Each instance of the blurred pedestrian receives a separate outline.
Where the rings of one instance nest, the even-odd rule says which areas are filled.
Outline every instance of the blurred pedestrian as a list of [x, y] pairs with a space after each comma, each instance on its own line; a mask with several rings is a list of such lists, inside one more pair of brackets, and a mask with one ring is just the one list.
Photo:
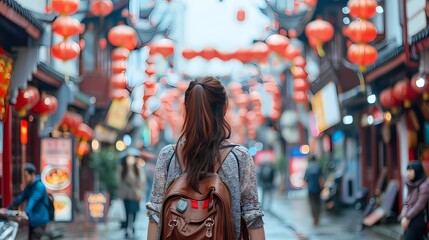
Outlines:
[[146, 189], [147, 189], [146, 193], [146, 197], [145, 201], [148, 202], [149, 202], [150, 195], [152, 190], [153, 180], [156, 166], [155, 165], [152, 161], [147, 161], [145, 166], [146, 180]]
[[272, 162], [268, 159], [264, 159], [262, 164], [259, 170], [258, 176], [260, 183], [262, 191], [261, 207], [265, 210], [270, 211], [273, 197], [274, 188], [275, 170]]
[[429, 214], [427, 211], [429, 196], [429, 182], [421, 162], [419, 161], [411, 161], [407, 167], [407, 180], [406, 184], [408, 189], [408, 194], [405, 201], [400, 215], [402, 227], [404, 231], [404, 240], [420, 240], [427, 239], [427, 231], [426, 227], [427, 223], [427, 218], [426, 214]]
[[45, 231], [46, 227], [50, 220], [49, 211], [48, 209], [49, 201], [45, 186], [42, 182], [39, 175], [36, 175], [36, 169], [34, 165], [30, 163], [26, 163], [24, 167], [24, 182], [25, 186], [24, 190], [17, 198], [7, 209], [13, 209], [17, 207], [26, 200], [27, 204], [24, 210], [28, 217], [30, 226], [29, 231], [29, 240], [36, 240], [41, 239]]
[[[218, 236], [218, 240], [220, 235], [232, 236], [234, 240], [240, 239], [240, 219], [244, 220], [249, 232], [250, 239], [264, 240], [265, 236], [262, 218], [263, 214], [258, 201], [258, 194], [256, 182], [257, 177], [253, 160], [247, 149], [241, 146], [229, 144], [228, 140], [231, 134], [231, 128], [225, 117], [228, 108], [227, 95], [224, 87], [217, 78], [210, 77], [202, 77], [190, 82], [185, 94], [184, 106], [185, 114], [182, 133], [176, 145], [165, 146], [161, 151], [157, 161], [153, 187], [150, 200], [146, 205], [149, 217], [148, 240], [160, 239], [162, 233], [160, 228], [165, 222], [162, 208], [166, 191], [175, 178], [185, 176], [187, 187], [193, 190], [199, 186], [201, 177], [209, 175], [218, 169], [218, 173], [229, 190], [230, 194], [230, 208], [222, 210], [221, 215], [227, 215], [229, 221], [214, 223], [215, 227], [209, 222], [214, 220], [206, 217], [206, 226], [201, 232], [204, 237]], [[169, 223], [172, 233], [182, 236], [192, 229], [178, 219], [174, 219]], [[199, 206], [196, 200], [189, 202], [185, 199], [177, 207], [177, 211], [185, 212], [205, 210], [203, 205]], [[224, 229], [232, 225], [233, 230], [229, 228], [224, 232], [217, 232], [221, 229]], [[173, 239], [183, 239], [174, 237], [177, 235], [169, 235]], [[223, 228], [217, 228], [220, 224]], [[181, 226], [176, 225], [180, 222]]]
[[126, 155], [121, 160], [120, 178], [121, 182], [119, 190], [119, 197], [123, 200], [125, 209], [126, 218], [125, 222], [122, 227], [125, 228], [125, 238], [128, 238], [130, 236], [129, 231], [131, 228], [133, 236], [135, 233], [135, 228], [134, 224], [136, 219], [136, 216], [140, 209], [140, 202], [143, 196], [142, 194], [143, 184], [141, 178], [141, 172], [140, 167], [137, 160], [140, 156], [140, 151], [134, 148], [128, 148], [126, 151]]
[[321, 204], [321, 199], [320, 194], [322, 189], [323, 183], [323, 177], [322, 173], [321, 168], [318, 163], [315, 156], [311, 156], [309, 159], [309, 163], [307, 168], [305, 172], [304, 179], [307, 183], [309, 197], [309, 201], [312, 215], [313, 219], [313, 223], [315, 226], [319, 225], [320, 218]]

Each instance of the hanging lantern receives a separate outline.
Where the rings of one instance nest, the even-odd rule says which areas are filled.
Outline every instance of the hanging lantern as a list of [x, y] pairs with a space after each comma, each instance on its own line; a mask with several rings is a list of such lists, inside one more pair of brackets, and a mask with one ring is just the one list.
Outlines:
[[94, 16], [104, 17], [108, 15], [112, 12], [114, 7], [112, 1], [110, 0], [94, 0], [91, 2], [90, 11]]
[[82, 33], [83, 28], [82, 27], [80, 22], [76, 19], [72, 17], [68, 16], [58, 16], [52, 24], [52, 30], [53, 32], [66, 38]]
[[295, 67], [299, 67], [304, 68], [306, 67], [306, 61], [304, 57], [300, 56], [297, 56], [299, 57], [295, 57], [292, 61], [292, 65]]
[[137, 45], [137, 35], [136, 31], [132, 28], [128, 26], [124, 25], [118, 25], [120, 26], [116, 26], [109, 30], [108, 35], [108, 39], [110, 43], [114, 46], [119, 47], [123, 47], [131, 51], [135, 49]]
[[116, 73], [118, 74], [114, 74], [110, 77], [110, 81], [111, 83], [113, 88], [118, 89], [126, 89], [127, 87], [127, 79], [124, 73]]
[[85, 123], [80, 123], [77, 129], [75, 134], [77, 138], [81, 139], [81, 141], [85, 143], [86, 142], [92, 139], [94, 134], [93, 129]]
[[291, 44], [286, 47], [286, 48], [282, 53], [283, 58], [285, 58], [287, 60], [291, 61], [295, 58], [299, 56], [301, 56], [301, 51], [296, 47]]
[[58, 101], [57, 100], [54, 96], [48, 95], [43, 94], [39, 101], [32, 109], [32, 111], [36, 114], [40, 115], [40, 128], [44, 130], [44, 123], [47, 119], [49, 115], [53, 114], [57, 109], [58, 105]]
[[218, 52], [218, 56], [217, 56], [220, 60], [224, 61], [228, 61], [234, 58], [235, 54], [236, 53], [234, 53]]
[[169, 39], [165, 38], [157, 40], [157, 41], [150, 45], [150, 53], [151, 55], [156, 54], [158, 53], [162, 55], [166, 58], [171, 56], [174, 52], [175, 48], [175, 45], [173, 41]]
[[122, 100], [122, 99], [130, 97], [129, 96], [129, 91], [125, 89], [114, 89], [112, 92], [112, 99], [115, 100]]
[[306, 25], [305, 29], [305, 33], [308, 38], [312, 38], [315, 41], [316, 47], [317, 52], [319, 56], [324, 57], [325, 53], [322, 46], [326, 42], [330, 41], [334, 35], [334, 28], [329, 22], [319, 19], [316, 20], [311, 22]]
[[218, 56], [218, 53], [216, 49], [212, 48], [205, 48], [201, 51], [200, 56], [203, 58], [207, 60], [210, 60]]
[[90, 153], [90, 146], [88, 142], [79, 142], [77, 146], [76, 152], [78, 157], [81, 158], [86, 155]]
[[414, 75], [411, 80], [411, 86], [415, 92], [422, 93], [423, 93], [423, 100], [427, 101], [429, 98], [429, 80], [427, 75], [418, 73], [419, 74]]
[[308, 74], [304, 68], [298, 67], [292, 67], [291, 70], [291, 72], [293, 76], [296, 80], [296, 78], [306, 79], [308, 78]]
[[193, 58], [199, 55], [198, 54], [196, 51], [195, 51], [191, 49], [185, 49], [182, 51], [182, 55], [185, 59], [189, 59], [188, 60]]
[[304, 3], [305, 4], [309, 7], [311, 8], [315, 6], [316, 6], [317, 2], [317, 0], [305, 0], [303, 1]]
[[295, 78], [293, 82], [294, 90], [297, 91], [307, 91], [309, 88], [310, 87], [308, 81], [304, 79], [300, 78], [296, 78], [296, 80]]
[[148, 64], [150, 65], [147, 65], [145, 72], [149, 77], [155, 74], [155, 66], [152, 64]]
[[414, 91], [412, 87], [411, 88], [411, 83], [406, 79], [405, 79], [396, 83], [393, 88], [393, 96], [397, 99], [402, 102], [404, 102], [404, 107], [408, 109], [411, 105], [411, 100], [412, 100], [418, 97], [418, 93]]
[[117, 48], [113, 50], [111, 56], [112, 61], [121, 60], [126, 60], [128, 57], [131, 51], [126, 48]]
[[366, 66], [375, 63], [376, 60], [378, 55], [376, 48], [368, 44], [361, 43], [359, 44], [353, 44], [348, 48], [348, 52], [347, 55], [350, 62], [359, 66], [359, 70], [360, 72], [364, 72], [366, 70]]
[[306, 92], [302, 91], [295, 91], [293, 96], [293, 100], [298, 103], [308, 103], [308, 98]]
[[360, 43], [367, 43], [373, 41], [377, 36], [377, 30], [375, 26], [371, 22], [364, 20], [354, 20], [347, 28], [347, 32], [346, 30], [347, 35], [352, 41]]
[[80, 0], [52, 0], [52, 9], [56, 12], [62, 15], [70, 15], [75, 13], [78, 11], [80, 3]]
[[53, 45], [51, 49], [52, 56], [58, 59], [60, 59], [64, 61], [70, 60], [75, 58], [79, 55], [80, 51], [80, 48], [79, 44], [73, 41], [69, 40], [64, 41]]
[[59, 125], [62, 129], [63, 131], [67, 131], [69, 130], [72, 132], [76, 132], [77, 128], [78, 128], [79, 124], [83, 122], [83, 117], [77, 113], [68, 111], [63, 115], [63, 117]]
[[121, 73], [125, 72], [127, 68], [127, 64], [125, 60], [116, 60], [111, 63], [112, 72], [115, 74]]
[[107, 46], [107, 40], [105, 38], [101, 38], [99, 41], [99, 45], [100, 49], [105, 49]]
[[385, 108], [387, 109], [391, 109], [400, 105], [401, 105], [402, 102], [397, 99], [393, 96], [393, 89], [391, 88], [387, 88], [380, 93], [380, 97], [379, 97], [381, 105]]
[[375, 16], [376, 12], [377, 4], [376, 0], [349, 0], [347, 6], [350, 11], [350, 15], [354, 18], [369, 19]]
[[270, 50], [267, 44], [263, 42], [257, 42], [252, 46], [250, 50], [253, 55], [253, 58], [261, 62], [265, 62], [268, 57]]
[[241, 9], [237, 11], [237, 21], [242, 22], [245, 20], [246, 14], [245, 10]]
[[144, 89], [144, 95], [143, 100], [146, 102], [150, 97], [155, 96], [158, 89], [158, 85], [156, 81], [151, 78], [148, 78], [144, 84], [145, 88]]
[[267, 38], [265, 42], [271, 50], [278, 53], [282, 53], [289, 44], [289, 39], [285, 36], [278, 34], [273, 34]]
[[23, 117], [26, 115], [27, 111], [34, 107], [39, 101], [40, 99], [40, 95], [38, 89], [32, 86], [29, 86], [25, 89], [20, 89], [14, 107], [18, 112], [19, 117]]

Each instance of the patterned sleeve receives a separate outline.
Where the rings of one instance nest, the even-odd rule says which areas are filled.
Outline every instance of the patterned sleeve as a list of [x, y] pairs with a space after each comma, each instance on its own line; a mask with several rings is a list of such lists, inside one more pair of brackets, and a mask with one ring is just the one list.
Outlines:
[[147, 210], [147, 214], [151, 222], [159, 222], [159, 217], [163, 201], [165, 191], [165, 187], [167, 180], [167, 166], [172, 154], [173, 154], [173, 149], [171, 145], [166, 146], [160, 151], [156, 165], [156, 168], [153, 181], [153, 185], [150, 200], [146, 205]]
[[252, 158], [248, 152], [246, 148], [240, 146], [236, 148], [240, 166], [240, 175], [241, 197], [241, 209], [243, 218], [247, 221], [248, 228], [253, 229], [261, 228], [264, 224], [262, 218], [264, 214], [260, 207], [258, 199], [258, 192], [257, 187], [256, 172], [254, 163]]

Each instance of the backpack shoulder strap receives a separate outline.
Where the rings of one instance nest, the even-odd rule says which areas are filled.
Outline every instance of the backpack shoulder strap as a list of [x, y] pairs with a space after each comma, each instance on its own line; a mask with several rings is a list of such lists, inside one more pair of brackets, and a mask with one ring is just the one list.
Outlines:
[[177, 155], [176, 153], [176, 149], [175, 145], [176, 147], [175, 143], [173, 146], [172, 144], [173, 152], [171, 156], [168, 161], [167, 166], [166, 170], [167, 168], [167, 174], [173, 157], [175, 156], [173, 155]]
[[227, 145], [221, 146], [221, 160], [220, 162], [216, 162], [214, 169], [214, 173], [215, 172], [217, 173], [220, 169], [223, 163], [227, 157], [228, 155], [233, 149], [233, 148], [238, 145], [229, 144]]

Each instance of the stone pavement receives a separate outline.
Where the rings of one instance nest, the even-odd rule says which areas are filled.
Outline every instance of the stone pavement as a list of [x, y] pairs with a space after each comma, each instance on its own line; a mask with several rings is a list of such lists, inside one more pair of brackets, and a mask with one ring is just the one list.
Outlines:
[[[264, 217], [266, 236], [268, 240], [288, 240], [299, 239], [297, 232], [308, 239], [315, 240], [329, 240], [333, 239], [346, 240], [354, 240], [362, 239], [369, 240], [384, 239], [388, 240], [399, 238], [390, 232], [389, 227], [379, 226], [377, 231], [370, 229], [365, 229], [361, 232], [361, 212], [355, 210], [347, 209], [335, 214], [324, 212], [321, 217], [320, 225], [315, 228], [312, 224], [312, 220], [306, 196], [301, 194], [293, 196], [276, 195], [271, 205], [271, 210], [266, 211], [266, 216]], [[83, 216], [78, 217], [74, 223], [62, 224], [58, 223], [53, 226], [54, 229], [63, 233], [62, 239], [82, 239], [80, 240], [93, 239], [108, 240], [124, 239], [124, 230], [120, 230], [120, 220], [124, 217], [122, 201], [114, 200], [110, 209], [109, 216], [109, 222], [106, 224], [100, 224], [89, 229], [82, 224]], [[134, 239], [142, 240], [146, 239], [147, 229], [147, 218], [144, 211], [141, 211], [137, 217], [136, 231], [136, 235]], [[144, 208], [142, 203], [142, 210]]]

